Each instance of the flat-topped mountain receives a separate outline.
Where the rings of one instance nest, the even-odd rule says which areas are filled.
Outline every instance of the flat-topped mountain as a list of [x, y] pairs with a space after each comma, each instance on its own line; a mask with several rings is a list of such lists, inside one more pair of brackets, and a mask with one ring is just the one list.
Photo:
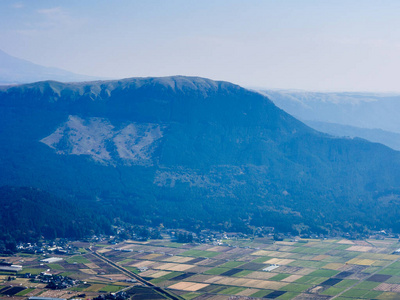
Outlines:
[[384, 146], [359, 139], [340, 139], [313, 130], [277, 107], [265, 96], [230, 83], [195, 77], [174, 76], [161, 78], [133, 78], [114, 81], [100, 81], [68, 84], [50, 81], [0, 88], [0, 164], [5, 171], [0, 175], [0, 184], [35, 186], [64, 197], [70, 197], [93, 204], [93, 208], [103, 212], [111, 218], [117, 217], [130, 222], [197, 228], [213, 227], [228, 230], [245, 230], [250, 226], [274, 226], [282, 230], [327, 231], [337, 228], [362, 231], [365, 225], [371, 228], [398, 227], [396, 216], [399, 208], [400, 153]]

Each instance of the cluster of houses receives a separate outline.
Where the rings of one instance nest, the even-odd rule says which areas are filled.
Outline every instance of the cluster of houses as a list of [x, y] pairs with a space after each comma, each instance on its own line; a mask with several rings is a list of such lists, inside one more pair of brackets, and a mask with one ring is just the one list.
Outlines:
[[130, 298], [128, 294], [126, 292], [122, 291], [115, 293], [103, 294], [101, 294], [97, 297], [92, 299], [95, 300], [125, 300], [129, 298]]
[[41, 275], [33, 276], [27, 272], [26, 277], [32, 278], [33, 281], [38, 281], [42, 283], [46, 283], [47, 284], [46, 288], [53, 289], [63, 289], [67, 288], [80, 284], [80, 281], [72, 279], [68, 277], [59, 275], [54, 275], [49, 273], [43, 272], [39, 274]]
[[70, 254], [68, 255], [76, 254], [77, 248], [69, 244], [69, 241], [64, 239], [49, 242], [39, 243], [22, 243], [17, 246], [17, 251], [22, 253], [35, 254]]

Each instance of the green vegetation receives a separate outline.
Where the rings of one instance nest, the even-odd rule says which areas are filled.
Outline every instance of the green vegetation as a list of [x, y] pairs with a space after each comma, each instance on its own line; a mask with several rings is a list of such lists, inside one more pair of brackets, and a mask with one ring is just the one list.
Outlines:
[[400, 269], [388, 268], [386, 268], [376, 274], [392, 275], [396, 275], [399, 276], [400, 274]]
[[400, 284], [400, 276], [392, 276], [392, 277], [385, 281], [385, 283], [396, 284]]
[[68, 277], [70, 277], [76, 274], [77, 273], [72, 271], [68, 271], [66, 272], [62, 272], [60, 275]]
[[89, 252], [84, 248], [79, 248], [78, 251], [79, 252], [82, 254], [85, 254]]
[[235, 268], [239, 266], [244, 264], [246, 262], [234, 261], [230, 261], [228, 262], [223, 264], [218, 267], [229, 268]]
[[114, 293], [119, 291], [120, 290], [124, 288], [124, 286], [110, 285], [108, 285], [103, 287], [98, 291], [105, 292]]
[[286, 293], [278, 297], [277, 299], [284, 300], [289, 300], [293, 299], [301, 293], [290, 292], [286, 292]]
[[47, 265], [50, 269], [57, 270], [61, 270], [65, 269], [59, 264], [54, 263], [50, 264], [47, 264]]
[[189, 293], [183, 294], [182, 297], [186, 300], [190, 300], [197, 297], [201, 295], [200, 293], [191, 292]]
[[136, 274], [139, 274], [140, 272], [138, 269], [138, 268], [130, 266], [124, 266], [124, 268]]
[[237, 273], [232, 276], [237, 277], [243, 277], [248, 275], [254, 272], [255, 271], [249, 270], [244, 270], [242, 271]]
[[125, 265], [130, 263], [134, 260], [132, 259], [131, 259], [127, 258], [129, 259], [125, 259], [123, 260], [118, 262], [119, 265]]
[[375, 298], [381, 294], [383, 292], [377, 291], [359, 290], [354, 288], [347, 291], [341, 296], [355, 298], [371, 299]]
[[251, 295], [251, 297], [256, 297], [261, 298], [272, 292], [271, 290], [261, 290]]
[[182, 247], [183, 243], [172, 242], [174, 243], [170, 243], [166, 245], [166, 246], [174, 248], [178, 248]]
[[91, 284], [91, 286], [85, 289], [85, 291], [92, 292], [97, 292], [103, 289], [106, 285], [104, 284]]
[[204, 257], [211, 258], [220, 254], [219, 252], [206, 251], [200, 250], [189, 250], [180, 254], [180, 255], [185, 256], [200, 257]]
[[381, 282], [364, 281], [360, 283], [353, 288], [356, 289], [371, 290], [373, 289], [379, 285], [380, 283]]
[[346, 288], [331, 287], [321, 293], [323, 295], [327, 295], [332, 296], [336, 295], [341, 292], [345, 290]]
[[67, 201], [51, 194], [37, 189], [25, 187], [10, 187], [4, 186], [0, 188], [0, 205], [3, 209], [0, 210], [0, 251], [8, 250], [15, 251], [16, 241], [37, 241], [40, 236], [51, 239], [58, 237], [67, 237], [80, 238], [93, 232], [111, 232], [110, 222], [105, 217], [94, 214], [90, 214], [88, 209], [84, 209], [76, 203], [72, 201]]
[[90, 287], [90, 284], [80, 284], [80, 285], [72, 287], [71, 290], [74, 291], [82, 292], [83, 291]]
[[[31, 240], [43, 235], [47, 238], [64, 237], [80, 237], [111, 231], [110, 223], [116, 220], [131, 224], [147, 224], [156, 227], [162, 224], [167, 228], [183, 228], [193, 231], [207, 229], [253, 233], [253, 228], [272, 226], [278, 231], [298, 234], [348, 232], [355, 237], [359, 234], [365, 236], [374, 228], [390, 228], [395, 232], [400, 232], [399, 207], [393, 204], [399, 192], [399, 152], [365, 140], [335, 138], [316, 132], [278, 108], [265, 96], [226, 82], [217, 82], [200, 78], [173, 77], [166, 79], [154, 78], [85, 83], [42, 82], [2, 88], [0, 92], [1, 108], [0, 165], [0, 185], [32, 186], [36, 188], [4, 188], [0, 221], [1, 249], [14, 249], [16, 240]], [[59, 155], [64, 149], [67, 153], [71, 142], [66, 133], [52, 149], [39, 141], [64, 125], [69, 116], [79, 116], [85, 124], [95, 117], [120, 131], [122, 124], [136, 124], [141, 128], [150, 124], [162, 127], [163, 139], [155, 144], [148, 165], [131, 165], [115, 153], [115, 146], [111, 140], [105, 145], [111, 157], [108, 165], [93, 161], [90, 155]], [[174, 186], [155, 179], [155, 174], [175, 174]], [[319, 254], [324, 249], [299, 249], [305, 254]], [[268, 202], [265, 196], [255, 191], [268, 191]], [[62, 200], [38, 189], [49, 190]]]
[[214, 268], [213, 268], [204, 272], [204, 274], [215, 275], [219, 275], [225, 272], [231, 270], [227, 268], [216, 267]]
[[369, 267], [362, 272], [366, 273], [373, 273], [380, 269], [379, 267]]
[[260, 257], [256, 259], [252, 260], [252, 262], [257, 263], [263, 263], [268, 260], [272, 258], [270, 257], [266, 256], [268, 257]]
[[336, 288], [347, 288], [353, 285], [359, 281], [357, 280], [353, 280], [345, 279], [335, 285]]
[[321, 283], [329, 278], [320, 277], [304, 276], [295, 281], [296, 283], [313, 284], [317, 284]]
[[230, 287], [228, 288], [227, 288], [223, 290], [218, 292], [219, 294], [223, 294], [234, 295], [244, 290], [246, 290], [246, 288], [242, 287]]
[[28, 288], [16, 294], [16, 296], [24, 296], [29, 293], [35, 290], [35, 288]]
[[164, 275], [158, 278], [155, 278], [151, 280], [152, 283], [157, 284], [162, 282], [166, 280], [168, 280], [183, 274], [182, 272], [171, 272], [171, 273]]
[[331, 277], [339, 273], [339, 271], [323, 269], [319, 269], [321, 270], [317, 270], [309, 274], [309, 276], [320, 277]]
[[[182, 247], [184, 249], [168, 248], [169, 241], [151, 241], [142, 245], [138, 243], [133, 246], [133, 251], [127, 253], [107, 251], [102, 254], [112, 260], [128, 264], [134, 261], [149, 267], [146, 279], [158, 286], [168, 288], [178, 283], [183, 290], [170, 289], [185, 299], [192, 299], [200, 295], [205, 298], [219, 294], [219, 297], [232, 296], [240, 294], [244, 297], [274, 297], [278, 299], [292, 299], [298, 296], [305, 298], [315, 296], [328, 297], [343, 293], [338, 299], [354, 300], [359, 299], [398, 299], [400, 294], [394, 292], [400, 282], [400, 276], [391, 276], [398, 263], [391, 263], [399, 257], [382, 253], [390, 253], [400, 247], [400, 241], [389, 238], [373, 249], [368, 246], [358, 246], [352, 250], [335, 250], [336, 244], [330, 241], [320, 240], [311, 240], [307, 243], [300, 243], [304, 246], [293, 247], [291, 242], [268, 244], [262, 244], [262, 239], [246, 240], [250, 248], [234, 248], [230, 251], [220, 252], [221, 256], [204, 259], [192, 259], [189, 255], [180, 256], [181, 252], [192, 255], [201, 255], [205, 253], [215, 253], [207, 249], [215, 248], [213, 245], [201, 244], [189, 244]], [[62, 274], [88, 283], [69, 288], [70, 291], [104, 293], [119, 291], [130, 283], [119, 283], [117, 278], [109, 281], [108, 274], [117, 274], [117, 270], [96, 261], [105, 274], [106, 282], [87, 273], [82, 272], [82, 263], [89, 264], [83, 269], [90, 269], [90, 263], [93, 255], [76, 255], [68, 258], [60, 264], [48, 264], [52, 267], [65, 268]], [[298, 262], [305, 265], [301, 267], [293, 267], [282, 264], [276, 271], [281, 273], [259, 271], [266, 265], [254, 261], [253, 257], [261, 249], [269, 254], [272, 260], [287, 259], [294, 259], [290, 264]], [[391, 265], [383, 270], [390, 270], [389, 274], [375, 274], [372, 279], [380, 282], [367, 281], [370, 275], [364, 271], [371, 268], [363, 266], [363, 259], [370, 259], [384, 265]], [[325, 263], [324, 268], [313, 267], [308, 264], [313, 258]], [[36, 265], [42, 256], [32, 256], [36, 261], [26, 259], [24, 263], [31, 265]], [[176, 252], [175, 256], [159, 255], [160, 250], [165, 253]], [[195, 292], [187, 292], [192, 284], [197, 285]], [[161, 271], [164, 275], [158, 278], [150, 277]], [[171, 271], [169, 270], [182, 266], [185, 271]], [[43, 269], [32, 268], [36, 273], [49, 267], [44, 264]], [[314, 252], [321, 252], [321, 256], [315, 258]], [[1, 285], [5, 285], [7, 277], [3, 277]], [[298, 251], [302, 247], [307, 248], [307, 252]], [[135, 267], [128, 266], [127, 269], [137, 271]], [[16, 278], [22, 282], [29, 281], [24, 278]], [[24, 268], [22, 275], [31, 269]], [[297, 278], [293, 283], [288, 281], [289, 276], [293, 280]], [[126, 243], [117, 247], [123, 247], [131, 244]], [[362, 282], [356, 279], [345, 278], [361, 278]], [[379, 291], [373, 290], [380, 285]], [[149, 256], [148, 253], [158, 253]], [[338, 262], [344, 260], [349, 263]]]
[[309, 261], [303, 260], [305, 261], [299, 260], [292, 262], [288, 265], [293, 266], [305, 267], [316, 268], [321, 268], [327, 264], [326, 262], [313, 261]]
[[78, 255], [71, 257], [65, 260], [67, 261], [67, 262], [71, 264], [75, 263], [79, 263], [83, 264], [88, 263], [92, 263], [89, 260], [82, 256]]
[[301, 292], [306, 290], [313, 286], [314, 285], [306, 284], [300, 284], [292, 283], [290, 284], [285, 286], [280, 289], [280, 290], [284, 291], [297, 292]]
[[275, 276], [270, 278], [269, 280], [276, 281], [280, 281], [290, 276], [290, 274], [279, 274]]
[[41, 272], [45, 272], [47, 270], [44, 268], [23, 268], [23, 270], [19, 272], [18, 273], [18, 274], [22, 274], [31, 273], [33, 275], [37, 275], [41, 273]]

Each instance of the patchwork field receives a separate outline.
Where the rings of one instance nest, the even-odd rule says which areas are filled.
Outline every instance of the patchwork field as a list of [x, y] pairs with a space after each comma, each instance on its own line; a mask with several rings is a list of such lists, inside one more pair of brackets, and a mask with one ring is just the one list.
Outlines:
[[[92, 247], [101, 255], [127, 270], [135, 272], [150, 283], [167, 290], [187, 300], [256, 298], [279, 299], [337, 299], [341, 300], [370, 299], [400, 299], [400, 255], [393, 254], [400, 246], [399, 240], [394, 239], [355, 241], [344, 240], [326, 240], [274, 241], [263, 239], [253, 240], [223, 240], [222, 245], [202, 244], [184, 244], [172, 243], [167, 240], [153, 240], [146, 242], [127, 241], [119, 245], [98, 244]], [[23, 254], [3, 259], [23, 265], [24, 269], [17, 276], [15, 280], [9, 281], [7, 272], [0, 275], [0, 299], [25, 299], [31, 296], [74, 298], [93, 298], [99, 294], [125, 290], [136, 299], [166, 299], [157, 290], [142, 288], [140, 283], [133, 283], [128, 273], [118, 269], [89, 252], [70, 256], [57, 255], [64, 260], [51, 264], [42, 263], [43, 256]], [[71, 277], [80, 280], [81, 284], [65, 290], [52, 291], [46, 289], [45, 284], [22, 277], [26, 273], [37, 274], [41, 272], [48, 272]]]
[[[131, 241], [117, 246], [131, 252], [116, 251], [108, 247], [109, 251], [103, 252], [104, 256], [121, 266], [133, 270], [137, 268], [146, 268], [139, 275], [150, 282], [171, 291], [185, 299], [227, 299], [233, 295], [235, 299], [244, 298], [290, 299], [339, 299], [343, 300], [366, 299], [400, 299], [400, 255], [393, 254], [400, 246], [399, 240], [394, 239], [357, 241], [343, 240], [310, 240], [271, 242], [272, 241], [252, 240], [235, 241], [229, 240], [223, 241], [223, 245], [209, 245], [179, 244], [166, 241], [150, 241], [145, 244]], [[271, 271], [263, 270], [273, 265], [278, 266]]]
[[[45, 257], [41, 255], [26, 254], [22, 254], [12, 257], [0, 257], [0, 261], [3, 259], [23, 266], [23, 270], [18, 273], [8, 273], [4, 272], [0, 276], [0, 299], [26, 299], [32, 296], [70, 298], [82, 298], [86, 299], [95, 297], [102, 293], [116, 292], [136, 286], [138, 284], [128, 281], [129, 277], [122, 273], [118, 270], [95, 257], [94, 255], [88, 253], [86, 254], [70, 256], [62, 255], [55, 255], [64, 259], [54, 264], [47, 264], [40, 261]], [[34, 279], [25, 278], [27, 272], [33, 275], [40, 274], [42, 272], [66, 276], [80, 280], [81, 284], [62, 290], [52, 290], [46, 289], [46, 284]], [[9, 281], [9, 277], [16, 278]], [[165, 298], [160, 296], [160, 300]]]

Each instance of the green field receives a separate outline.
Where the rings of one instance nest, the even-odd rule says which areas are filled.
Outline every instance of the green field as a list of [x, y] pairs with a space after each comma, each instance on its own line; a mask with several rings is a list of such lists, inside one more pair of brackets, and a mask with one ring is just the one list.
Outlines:
[[59, 264], [53, 263], [51, 264], [47, 264], [48, 267], [53, 270], [61, 270], [65, 269]]
[[155, 284], [162, 282], [166, 280], [168, 280], [183, 274], [182, 272], [173, 272], [168, 274], [167, 274], [158, 278], [152, 279], [151, 282]]
[[90, 263], [90, 261], [84, 257], [79, 255], [78, 255], [71, 257], [66, 260], [69, 264], [78, 263], [83, 263], [81, 264]]
[[219, 252], [206, 251], [200, 250], [189, 250], [182, 253], [180, 254], [183, 256], [201, 257], [205, 257], [209, 258], [214, 257], [220, 254]]
[[103, 287], [99, 290], [102, 292], [106, 292], [113, 293], [117, 292], [125, 287], [121, 286], [113, 285], [108, 285]]
[[41, 273], [41, 272], [45, 272], [46, 270], [46, 268], [23, 268], [23, 270], [19, 272], [19, 274], [23, 274], [30, 273], [33, 275], [37, 275]]
[[16, 294], [16, 296], [24, 296], [29, 293], [35, 290], [34, 288], [28, 288]]
[[195, 298], [200, 296], [202, 294], [196, 293], [192, 292], [194, 293], [188, 293], [181, 296], [182, 297], [186, 300], [191, 300]]

